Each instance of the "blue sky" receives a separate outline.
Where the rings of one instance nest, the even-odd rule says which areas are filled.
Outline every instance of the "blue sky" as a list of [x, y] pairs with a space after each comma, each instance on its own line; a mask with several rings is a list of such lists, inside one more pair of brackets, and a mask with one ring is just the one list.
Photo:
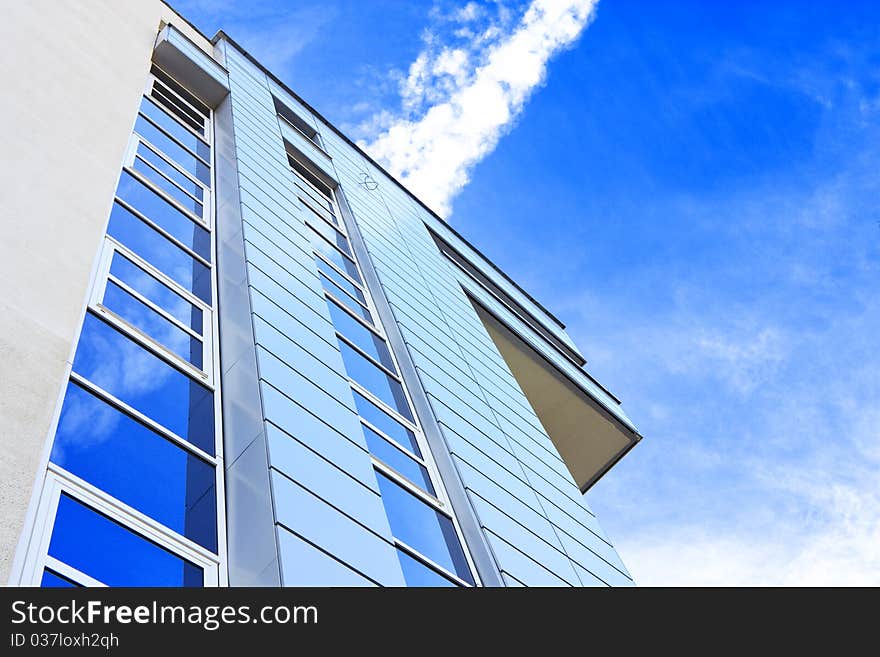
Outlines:
[[[561, 317], [586, 355], [589, 370], [615, 392], [647, 438], [587, 495], [640, 584], [880, 584], [880, 358], [878, 354], [880, 246], [880, 6], [876, 3], [740, 2], [736, 3], [539, 0], [566, 10], [549, 21], [527, 2], [254, 2], [244, 7], [223, 0], [194, 0], [172, 4], [210, 35], [220, 26], [447, 215], [452, 224]], [[450, 125], [471, 149], [462, 154], [442, 151]]]

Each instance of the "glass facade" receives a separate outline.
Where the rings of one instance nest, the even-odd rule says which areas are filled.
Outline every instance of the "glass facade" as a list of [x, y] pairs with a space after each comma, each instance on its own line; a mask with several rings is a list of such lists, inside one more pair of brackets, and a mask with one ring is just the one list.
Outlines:
[[220, 581], [221, 547], [218, 494], [222, 486], [213, 336], [216, 332], [211, 209], [211, 112], [169, 76], [155, 67], [144, 95], [119, 181], [95, 281], [82, 327], [51, 453], [43, 496], [51, 528], [39, 567], [41, 586], [202, 586]]
[[377, 320], [344, 225], [339, 216], [333, 191], [308, 169], [296, 156], [291, 154], [289, 160], [294, 177], [296, 195], [307, 209], [306, 222], [312, 234], [312, 245], [328, 308], [360, 418], [362, 431], [370, 453], [405, 580], [408, 586], [474, 586], [476, 582], [442, 486], [425, 449], [421, 449], [422, 434], [382, 326]]

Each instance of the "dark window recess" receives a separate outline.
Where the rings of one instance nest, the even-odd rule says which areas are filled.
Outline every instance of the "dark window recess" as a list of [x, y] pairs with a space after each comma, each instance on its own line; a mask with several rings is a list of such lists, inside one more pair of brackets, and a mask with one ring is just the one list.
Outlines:
[[190, 92], [173, 78], [155, 65], [151, 69], [152, 74], [200, 112], [206, 116], [210, 115], [210, 109]]
[[297, 159], [297, 157], [292, 153], [290, 148], [287, 149], [289, 163], [293, 170], [305, 180], [313, 186], [319, 192], [328, 199], [332, 199], [332, 188], [311, 171]]
[[273, 96], [273, 102], [277, 115], [283, 119], [308, 139], [320, 147], [320, 140], [317, 132], [312, 126], [284, 104], [277, 98]]

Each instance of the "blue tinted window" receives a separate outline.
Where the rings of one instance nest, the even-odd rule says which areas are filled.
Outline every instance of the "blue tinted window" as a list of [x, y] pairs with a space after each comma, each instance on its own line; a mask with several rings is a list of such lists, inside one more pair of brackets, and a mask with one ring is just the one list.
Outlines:
[[154, 310], [150, 308], [112, 281], [108, 281], [102, 302], [105, 307], [148, 336], [177, 355], [199, 368], [203, 367], [203, 346], [201, 341], [187, 333]]
[[176, 119], [169, 114], [152, 100], [144, 97], [139, 111], [170, 135], [178, 142], [207, 162], [210, 160], [210, 148], [204, 141], [187, 129]]
[[213, 392], [136, 343], [94, 315], [87, 313], [73, 364], [73, 370], [127, 404], [210, 454], [215, 454]]
[[329, 224], [322, 219], [309, 217], [308, 224], [312, 229], [349, 256], [352, 255], [347, 238]]
[[179, 120], [192, 128], [200, 135], [205, 136], [205, 119], [159, 85], [154, 83], [151, 95], [160, 105]]
[[354, 389], [353, 392], [358, 414], [393, 439], [400, 445], [421, 457], [421, 453], [414, 433]]
[[201, 335], [203, 329], [203, 312], [190, 302], [126, 257], [118, 252], [114, 252], [110, 268], [110, 273], [149, 300]]
[[196, 223], [128, 172], [122, 171], [117, 190], [117, 196], [154, 223], [206, 260], [211, 260], [210, 245], [210, 234], [206, 229]]
[[397, 553], [403, 571], [405, 582], [408, 587], [455, 587], [457, 584], [398, 548]]
[[425, 467], [397, 448], [368, 427], [362, 424], [363, 432], [370, 452], [375, 457], [423, 489], [430, 494], [435, 495], [435, 491], [431, 482], [429, 474]]
[[356, 314], [368, 322], [372, 324], [373, 322], [372, 316], [368, 309], [353, 299], [323, 274], [319, 272], [319, 277], [323, 288]]
[[325, 202], [317, 203], [311, 199], [311, 197], [305, 194], [297, 194], [298, 198], [311, 213], [328, 221], [335, 225], [340, 225], [333, 211], [333, 208]]
[[49, 549], [49, 555], [93, 578], [109, 586], [151, 587], [156, 586], [178, 587], [182, 586], [195, 587], [203, 586], [204, 574], [202, 569], [74, 499], [66, 494], [61, 494]]
[[169, 157], [187, 171], [193, 174], [198, 179], [207, 185], [211, 184], [210, 167], [189, 151], [178, 144], [157, 128], [145, 118], [139, 115], [136, 120], [135, 131], [163, 153]]
[[186, 209], [200, 217], [202, 216], [203, 208], [202, 203], [194, 199], [167, 178], [164, 174], [160, 173], [151, 165], [144, 162], [140, 157], [135, 157], [132, 168], [142, 174], [148, 179], [157, 187], [169, 195]]
[[44, 588], [75, 588], [80, 587], [80, 585], [67, 578], [64, 577], [48, 569], [44, 569], [40, 586]]
[[393, 535], [434, 562], [456, 574], [469, 583], [474, 583], [462, 549], [451, 521], [448, 517], [440, 513], [378, 471], [376, 473], [382, 498]]
[[174, 166], [143, 143], [139, 143], [137, 149], [137, 155], [147, 161], [157, 169], [161, 171], [169, 178], [175, 182], [181, 187], [193, 195], [199, 200], [204, 200], [204, 191], [202, 187], [193, 181], [181, 172]]
[[408, 419], [413, 419], [401, 385], [401, 384], [343, 341], [338, 341], [346, 370], [350, 377], [389, 406]]
[[319, 258], [316, 261], [322, 280], [329, 278], [332, 282], [335, 288], [343, 290], [349, 295], [353, 297], [363, 304], [366, 304], [366, 300], [361, 290], [355, 285]]
[[332, 300], [328, 299], [328, 306], [333, 324], [338, 331], [364, 351], [386, 366], [389, 370], [397, 371], [393, 362], [385, 340], [366, 327], [355, 319]]
[[74, 383], [69, 383], [51, 455], [52, 461], [121, 501], [213, 551], [217, 550], [215, 476], [213, 466], [183, 449]]
[[311, 245], [314, 250], [336, 265], [354, 279], [360, 281], [360, 275], [354, 262], [334, 247], [317, 233], [310, 230]]
[[159, 270], [208, 304], [212, 302], [210, 269], [174, 244], [153, 228], [118, 203], [114, 203], [109, 222], [108, 233]]

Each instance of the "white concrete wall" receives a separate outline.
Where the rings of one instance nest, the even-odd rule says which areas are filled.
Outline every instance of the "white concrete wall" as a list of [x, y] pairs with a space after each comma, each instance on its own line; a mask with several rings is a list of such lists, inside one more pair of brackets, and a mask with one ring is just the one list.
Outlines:
[[161, 21], [171, 22], [209, 53], [212, 46], [158, 0], [21, 0], [5, 3], [0, 26], [0, 298], [0, 582], [5, 582], [24, 522], [58, 400], [64, 385], [96, 255], [110, 210], [117, 178], [150, 64], [150, 54]]

